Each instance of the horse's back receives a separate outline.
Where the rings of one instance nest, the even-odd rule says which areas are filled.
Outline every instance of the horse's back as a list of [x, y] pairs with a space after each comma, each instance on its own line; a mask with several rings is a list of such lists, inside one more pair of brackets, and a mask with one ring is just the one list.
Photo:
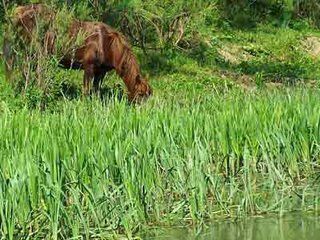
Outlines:
[[83, 21], [75, 20], [75, 22], [74, 20], [70, 26], [69, 31], [69, 32], [72, 37], [74, 37], [78, 35], [80, 33], [84, 34], [87, 38], [95, 34], [107, 34], [117, 32], [117, 31], [110, 26], [104, 23], [100, 22]]

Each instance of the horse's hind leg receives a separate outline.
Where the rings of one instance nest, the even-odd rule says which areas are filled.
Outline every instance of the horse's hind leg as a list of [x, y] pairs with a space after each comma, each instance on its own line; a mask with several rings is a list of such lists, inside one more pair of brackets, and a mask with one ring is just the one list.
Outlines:
[[48, 31], [45, 35], [44, 43], [45, 49], [45, 53], [46, 55], [50, 55], [54, 53], [55, 46], [56, 34], [54, 32], [50, 31]]
[[83, 88], [83, 94], [84, 96], [88, 96], [90, 92], [90, 86], [91, 82], [94, 78], [94, 66], [93, 64], [89, 64], [84, 66], [84, 71]]

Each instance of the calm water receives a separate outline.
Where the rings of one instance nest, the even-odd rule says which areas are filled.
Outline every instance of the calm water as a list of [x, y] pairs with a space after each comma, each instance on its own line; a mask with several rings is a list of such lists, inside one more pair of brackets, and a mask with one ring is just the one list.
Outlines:
[[195, 240], [193, 239], [202, 240], [206, 239], [215, 240], [320, 240], [320, 216], [312, 215], [289, 215], [281, 218], [273, 217], [258, 217], [246, 219], [242, 221], [234, 222], [223, 221], [223, 222], [213, 224], [198, 235], [195, 230], [190, 230], [182, 228], [166, 229], [159, 230], [151, 236], [147, 236], [143, 239], [158, 240]]

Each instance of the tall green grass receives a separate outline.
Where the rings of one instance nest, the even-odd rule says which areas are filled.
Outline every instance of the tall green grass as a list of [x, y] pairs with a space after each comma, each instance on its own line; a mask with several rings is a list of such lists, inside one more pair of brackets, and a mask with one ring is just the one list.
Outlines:
[[13, 112], [2, 101], [0, 118], [0, 234], [4, 239], [33, 238], [111, 238], [121, 233], [129, 237], [139, 235], [139, 231], [150, 224], [164, 224], [199, 223], [220, 217], [239, 217], [249, 214], [280, 213], [297, 210], [319, 210], [320, 144], [320, 120], [319, 91], [289, 90], [284, 92], [245, 94], [236, 91], [232, 94], [196, 96], [189, 93], [184, 96], [169, 97], [165, 98], [159, 94], [142, 106], [129, 106], [123, 101], [111, 100], [105, 103], [95, 100], [86, 102], [71, 101], [64, 104], [62, 110], [51, 113], [25, 110]]

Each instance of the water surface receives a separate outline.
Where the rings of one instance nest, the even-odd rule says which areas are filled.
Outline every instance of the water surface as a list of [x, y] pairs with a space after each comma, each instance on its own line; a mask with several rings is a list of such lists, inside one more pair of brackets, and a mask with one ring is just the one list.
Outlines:
[[249, 218], [239, 221], [222, 221], [218, 223], [215, 223], [199, 233], [195, 230], [191, 230], [186, 228], [162, 229], [156, 231], [152, 236], [148, 236], [143, 239], [162, 240], [166, 239], [175, 240], [192, 240], [196, 239], [203, 240], [207, 239], [218, 240], [316, 240], [320, 239], [320, 219], [319, 215], [305, 215], [291, 214], [280, 218], [278, 217], [257, 217]]

